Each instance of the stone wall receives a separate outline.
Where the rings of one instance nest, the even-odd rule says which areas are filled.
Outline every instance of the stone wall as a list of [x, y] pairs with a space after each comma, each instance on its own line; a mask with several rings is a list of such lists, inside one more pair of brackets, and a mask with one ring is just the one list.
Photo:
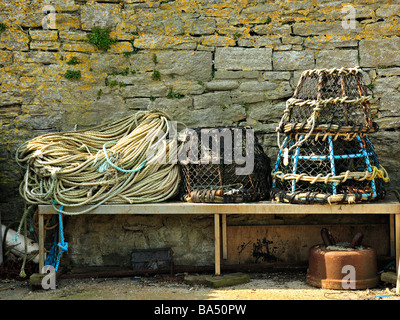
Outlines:
[[[269, 156], [274, 160], [277, 153], [275, 129], [284, 109], [285, 102], [292, 94], [302, 71], [312, 68], [349, 67], [359, 65], [364, 72], [366, 83], [374, 97], [373, 114], [381, 130], [371, 137], [381, 162], [388, 171], [394, 187], [400, 182], [400, 53], [400, 5], [393, 1], [369, 0], [352, 1], [352, 7], [345, 7], [341, 1], [239, 0], [187, 0], [165, 1], [139, 0], [32, 0], [28, 1], [0, 0], [0, 124], [0, 181], [2, 218], [7, 222], [19, 219], [23, 209], [23, 203], [18, 195], [18, 186], [23, 174], [14, 161], [15, 151], [21, 142], [47, 132], [87, 128], [108, 120], [116, 119], [140, 110], [156, 108], [164, 110], [175, 120], [185, 122], [188, 127], [242, 124], [252, 126]], [[105, 51], [99, 50], [92, 44], [87, 42], [87, 37], [95, 27], [109, 28], [111, 38], [118, 40]], [[66, 79], [67, 70], [80, 71], [80, 79]]]

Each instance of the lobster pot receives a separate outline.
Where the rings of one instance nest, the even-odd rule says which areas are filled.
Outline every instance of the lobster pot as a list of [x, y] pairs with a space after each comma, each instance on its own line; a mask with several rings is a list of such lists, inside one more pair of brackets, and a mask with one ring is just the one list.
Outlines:
[[185, 139], [184, 149], [180, 154], [181, 181], [180, 196], [182, 201], [191, 202], [228, 203], [251, 202], [269, 199], [272, 184], [270, 159], [264, 152], [251, 128], [235, 127], [220, 127], [218, 128], [204, 128], [188, 129], [185, 134]]
[[299, 203], [351, 203], [379, 199], [384, 196], [383, 182], [388, 181], [386, 171], [379, 164], [377, 156], [371, 143], [365, 135], [356, 134], [324, 135], [314, 133], [305, 140], [305, 134], [294, 134], [286, 136], [281, 149], [278, 155], [273, 174], [272, 198], [280, 202]]
[[287, 101], [284, 115], [280, 124], [280, 130], [289, 133], [294, 130], [307, 131], [337, 131], [366, 133], [376, 131], [378, 127], [371, 121], [370, 104], [370, 98], [363, 80], [363, 76], [359, 68], [350, 68], [346, 69], [317, 69], [304, 71], [301, 76], [292, 98]]

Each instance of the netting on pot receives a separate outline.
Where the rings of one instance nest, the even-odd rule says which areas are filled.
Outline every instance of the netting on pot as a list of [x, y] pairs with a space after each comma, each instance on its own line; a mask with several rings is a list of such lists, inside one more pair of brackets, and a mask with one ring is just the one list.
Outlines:
[[[372, 144], [365, 134], [378, 131], [378, 126], [372, 122], [369, 104], [370, 98], [365, 87], [362, 74], [358, 68], [340, 69], [332, 69], [308, 70], [303, 72], [292, 98], [287, 101], [286, 107], [280, 123], [277, 128], [279, 152], [273, 172], [272, 198], [280, 202], [301, 203], [324, 203], [345, 202], [349, 203], [383, 198], [385, 194], [384, 183], [389, 181], [387, 173], [380, 164]], [[285, 138], [281, 144], [280, 133], [285, 133]]]
[[185, 141], [183, 149], [179, 156], [179, 160], [181, 171], [181, 183], [180, 196], [182, 201], [191, 202], [230, 203], [251, 202], [269, 199], [271, 187], [271, 169], [270, 158], [265, 154], [252, 129], [247, 127], [200, 127], [195, 129], [187, 129], [182, 139]]
[[383, 184], [388, 181], [387, 173], [384, 168], [379, 165], [378, 159], [372, 144], [366, 136], [357, 135], [351, 139], [346, 139], [346, 135], [326, 136], [313, 134], [300, 146], [295, 144], [305, 136], [288, 135], [283, 143], [284, 149], [279, 151], [273, 174], [274, 178], [272, 193], [274, 199], [281, 202], [300, 203], [310, 203], [359, 202], [363, 200], [383, 199], [385, 193]]
[[349, 132], [368, 133], [377, 131], [377, 126], [372, 122], [370, 108], [370, 104], [371, 96], [369, 96], [360, 69], [356, 68], [345, 69], [317, 69], [304, 71], [301, 76], [292, 98], [288, 99], [284, 113], [280, 125], [280, 131], [285, 133], [296, 132], [308, 132], [319, 131], [338, 132], [336, 131]]

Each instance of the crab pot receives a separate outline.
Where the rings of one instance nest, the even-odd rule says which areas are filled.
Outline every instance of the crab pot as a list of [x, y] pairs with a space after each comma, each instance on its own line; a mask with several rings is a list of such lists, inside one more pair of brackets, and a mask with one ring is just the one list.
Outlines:
[[283, 143], [282, 148], [279, 152], [273, 173], [272, 198], [277, 201], [282, 202], [310, 204], [315, 203], [350, 203], [381, 199], [385, 196], [384, 182], [388, 180], [386, 172], [379, 164], [377, 156], [371, 143], [365, 135], [355, 134], [343, 134], [339, 135], [317, 134], [313, 133], [305, 141], [304, 134], [288, 135]]
[[190, 202], [230, 203], [251, 202], [269, 199], [271, 187], [271, 171], [270, 160], [263, 150], [251, 128], [237, 127], [220, 127], [214, 128], [204, 127], [189, 129], [185, 132], [184, 150], [180, 153], [181, 183], [180, 194], [181, 201]]
[[[277, 129], [279, 151], [273, 174], [273, 184], [272, 197], [280, 202], [301, 203], [330, 203], [334, 202], [345, 203], [350, 203], [383, 198], [384, 194], [383, 182], [389, 182], [388, 174], [379, 163], [373, 147], [366, 135], [379, 129], [376, 123], [372, 122], [367, 88], [364, 83], [362, 73], [359, 68], [319, 69], [303, 71], [292, 98], [287, 101], [285, 110]], [[284, 134], [285, 138], [281, 139], [280, 134]]]
[[310, 247], [309, 258], [309, 266], [305, 281], [312, 286], [327, 289], [336, 289], [340, 290], [349, 289], [365, 289], [372, 288], [378, 285], [379, 281], [379, 277], [377, 267], [377, 258], [375, 249], [368, 247], [356, 247], [355, 249], [328, 247], [322, 244]]
[[281, 123], [282, 129], [286, 126], [314, 130], [319, 130], [334, 126], [335, 130], [371, 132], [375, 131], [376, 127], [372, 122], [370, 110], [370, 99], [367, 88], [364, 83], [361, 71], [357, 68], [342, 69], [316, 69], [303, 72], [297, 86], [292, 98], [287, 101], [285, 113]]

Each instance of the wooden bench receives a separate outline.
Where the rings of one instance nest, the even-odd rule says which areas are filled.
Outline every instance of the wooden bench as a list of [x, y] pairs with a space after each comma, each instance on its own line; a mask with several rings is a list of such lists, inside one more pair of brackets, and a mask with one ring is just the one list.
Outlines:
[[[251, 214], [261, 215], [276, 214], [294, 214], [298, 215], [305, 214], [386, 214], [390, 214], [390, 239], [391, 255], [396, 257], [396, 270], [398, 270], [398, 266], [400, 254], [400, 203], [396, 201], [387, 201], [383, 201], [360, 204], [305, 205], [287, 204], [265, 201], [266, 202], [232, 204], [232, 203], [221, 204], [209, 203], [200, 203], [168, 202], [153, 204], [111, 205], [102, 205], [97, 207], [85, 214], [110, 214], [171, 215], [183, 214], [210, 215], [214, 217], [215, 253], [215, 275], [221, 274], [221, 240], [222, 242], [222, 258], [227, 259], [227, 240], [226, 223], [227, 215], [238, 214], [244, 215]], [[43, 269], [45, 256], [44, 241], [45, 234], [44, 227], [44, 215], [58, 214], [51, 205], [38, 205], [39, 231], [39, 271]], [[65, 211], [72, 212], [80, 212], [90, 207], [89, 205], [84, 207], [69, 208]]]

